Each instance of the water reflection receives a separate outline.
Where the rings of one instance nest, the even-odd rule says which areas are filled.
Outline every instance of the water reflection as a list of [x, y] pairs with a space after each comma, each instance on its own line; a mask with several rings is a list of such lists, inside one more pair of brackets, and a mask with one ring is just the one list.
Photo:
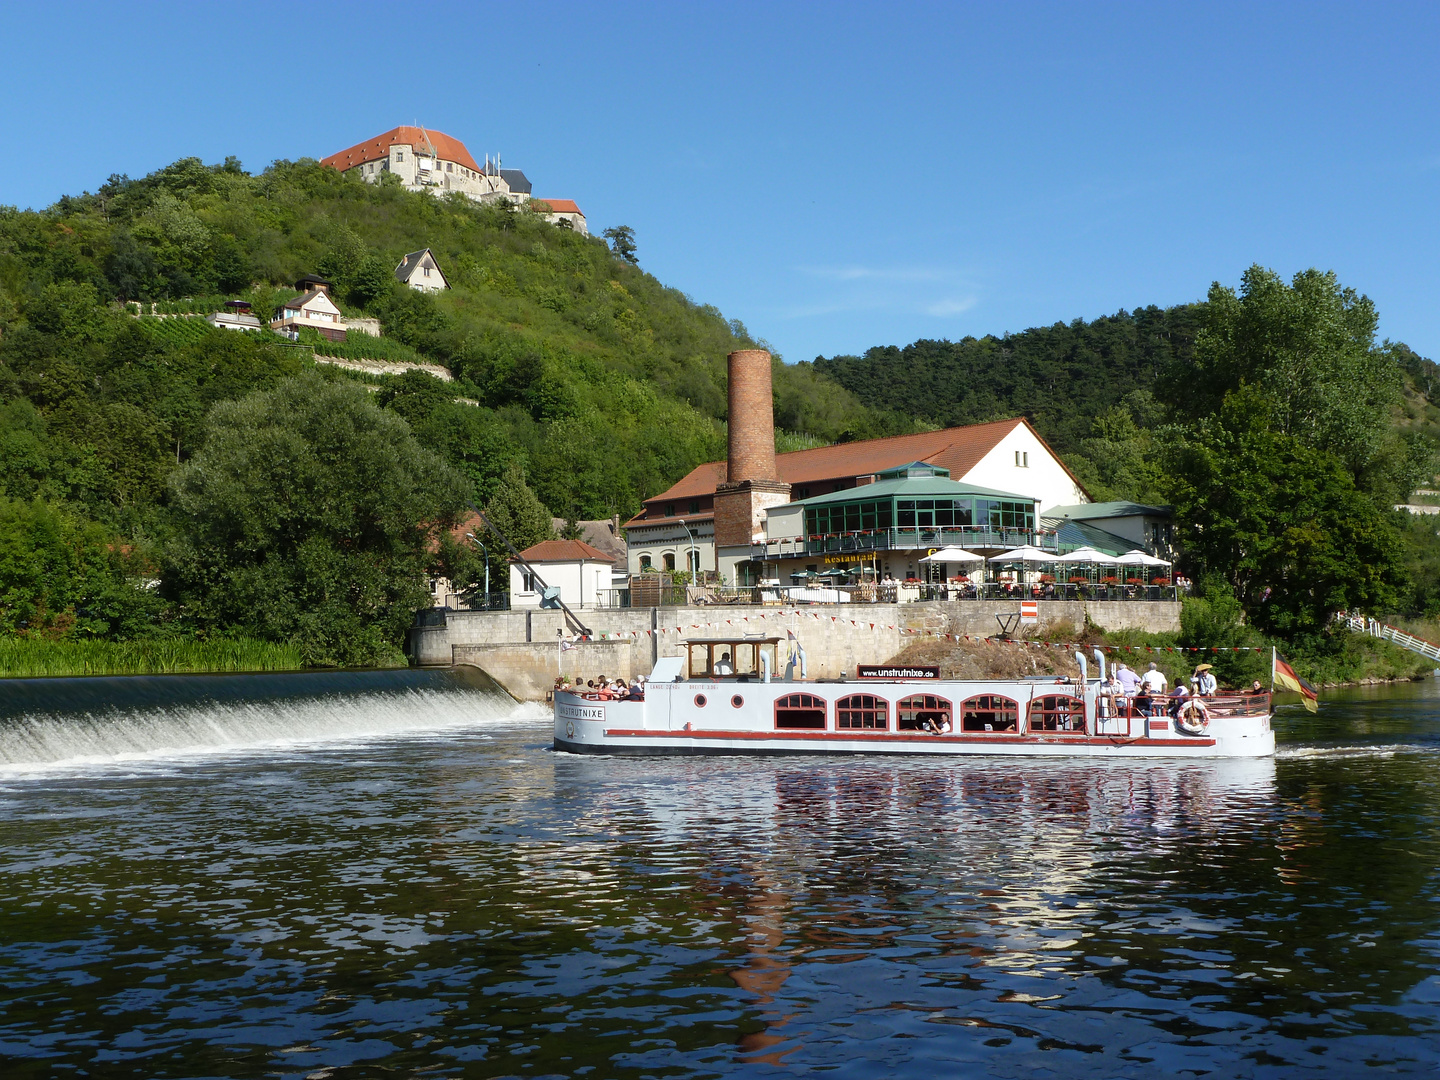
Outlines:
[[[830, 1070], [853, 1076], [916, 1074], [1139, 1076], [1184, 1072], [1250, 1076], [1432, 1070], [1437, 1063], [1440, 809], [1431, 744], [1432, 698], [1419, 693], [1328, 706], [1330, 728], [1307, 728], [1278, 761], [1148, 762], [617, 760], [552, 754], [543, 724], [506, 717], [441, 732], [388, 736], [357, 714], [352, 738], [311, 743], [0, 777], [0, 1056], [34, 1077], [97, 1067], [114, 1076], [306, 1074], [687, 1076]], [[456, 690], [382, 705], [388, 713], [434, 707], [453, 723]], [[346, 726], [330, 701], [325, 731]]]

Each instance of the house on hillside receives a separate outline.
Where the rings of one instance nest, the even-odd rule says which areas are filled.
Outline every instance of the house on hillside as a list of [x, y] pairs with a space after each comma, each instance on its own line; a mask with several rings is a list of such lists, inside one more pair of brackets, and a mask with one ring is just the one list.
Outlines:
[[433, 292], [450, 288], [448, 282], [429, 248], [406, 254], [394, 271], [397, 280], [413, 289], [424, 292]]
[[224, 302], [224, 310], [207, 315], [205, 321], [215, 328], [240, 331], [260, 331], [264, 326], [252, 312], [252, 306], [248, 301], [232, 300]]
[[477, 163], [461, 141], [443, 133], [417, 126], [401, 126], [322, 159], [321, 164], [348, 174], [355, 173], [368, 182], [377, 182], [386, 174], [395, 175], [409, 191], [458, 192], [477, 201], [487, 202], [503, 199], [524, 201], [514, 196], [497, 159], [492, 163], [488, 158], [483, 166]]
[[344, 318], [331, 297], [332, 283], [311, 273], [297, 282], [295, 287], [302, 292], [283, 304], [269, 324], [272, 330], [294, 339], [302, 328], [314, 329], [331, 341], [343, 342], [346, 337]]
[[565, 199], [537, 199], [532, 201], [535, 206], [550, 223], [572, 229], [583, 236], [588, 235], [588, 229], [584, 214], [573, 200]]

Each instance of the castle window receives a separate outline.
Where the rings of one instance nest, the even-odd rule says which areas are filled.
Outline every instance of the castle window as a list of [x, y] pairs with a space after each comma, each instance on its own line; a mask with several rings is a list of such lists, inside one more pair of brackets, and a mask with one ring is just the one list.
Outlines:
[[446, 162], [445, 164], [446, 172], [452, 172], [453, 170], [452, 163]]

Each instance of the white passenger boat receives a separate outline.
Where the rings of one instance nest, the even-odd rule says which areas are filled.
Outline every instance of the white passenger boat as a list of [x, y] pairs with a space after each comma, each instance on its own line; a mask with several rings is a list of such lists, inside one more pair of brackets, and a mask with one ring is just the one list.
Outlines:
[[615, 699], [579, 691], [554, 693], [554, 748], [575, 753], [641, 755], [736, 754], [884, 754], [1049, 756], [1105, 758], [1156, 757], [1262, 757], [1274, 754], [1270, 694], [1220, 694], [1177, 716], [1168, 715], [1161, 699], [1149, 710], [1102, 692], [1105, 657], [1096, 649], [1097, 679], [1090, 676], [1085, 655], [1078, 653], [1081, 677], [953, 681], [940, 679], [937, 668], [859, 667], [854, 678], [810, 681], [797, 674], [793, 657], [786, 673], [776, 671], [774, 654], [779, 638], [689, 639], [683, 656], [659, 659], [641, 701]]

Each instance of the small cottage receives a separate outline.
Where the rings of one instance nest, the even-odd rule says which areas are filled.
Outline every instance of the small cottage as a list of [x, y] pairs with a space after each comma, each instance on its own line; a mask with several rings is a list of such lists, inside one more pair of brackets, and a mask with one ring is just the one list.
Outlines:
[[343, 316], [330, 295], [333, 286], [331, 282], [312, 274], [295, 283], [297, 290], [301, 290], [301, 294], [285, 302], [276, 314], [270, 325], [271, 329], [294, 339], [302, 328], [313, 329], [332, 341], [343, 342], [346, 336]]
[[571, 608], [594, 607], [606, 600], [614, 562], [613, 556], [579, 540], [548, 540], [535, 545], [520, 553], [524, 562], [512, 561], [510, 569], [511, 609], [539, 608], [544, 598], [544, 586], [558, 588], [560, 600]]
[[427, 292], [439, 291], [450, 287], [431, 250], [427, 248], [419, 251], [406, 254], [394, 271], [397, 280], [416, 290]]

